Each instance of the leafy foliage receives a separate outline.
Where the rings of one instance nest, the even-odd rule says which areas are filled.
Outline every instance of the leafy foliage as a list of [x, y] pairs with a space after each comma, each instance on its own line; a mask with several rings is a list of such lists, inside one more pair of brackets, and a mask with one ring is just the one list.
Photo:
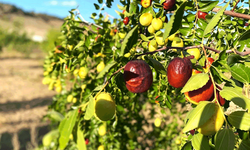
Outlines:
[[[44, 84], [48, 84], [50, 90], [56, 89], [58, 93], [54, 98], [53, 102], [49, 109], [55, 111], [46, 115], [55, 122], [55, 127], [59, 127], [60, 136], [47, 148], [54, 149], [97, 149], [101, 144], [107, 149], [166, 149], [170, 147], [174, 149], [219, 149], [224, 145], [228, 145], [228, 149], [237, 148], [245, 149], [249, 144], [249, 131], [250, 127], [249, 120], [249, 58], [247, 49], [250, 47], [249, 26], [245, 26], [244, 20], [224, 14], [227, 9], [235, 6], [238, 13], [247, 14], [248, 10], [235, 4], [235, 1], [226, 3], [218, 13], [213, 12], [219, 1], [177, 1], [174, 7], [170, 10], [164, 10], [163, 1], [154, 0], [148, 8], [141, 7], [140, 1], [120, 1], [123, 6], [117, 6], [122, 12], [115, 11], [122, 17], [111, 21], [100, 13], [98, 17], [95, 13], [91, 14], [96, 25], [85, 26], [74, 9], [70, 11], [71, 16], [67, 17], [61, 29], [61, 33], [59, 37], [62, 41], [51, 50], [44, 62]], [[183, 88], [176, 89], [169, 85], [166, 70], [169, 62], [176, 57], [191, 57], [185, 50], [191, 48], [200, 48], [202, 57], [197, 60], [192, 60], [192, 68], [202, 72], [192, 76]], [[149, 90], [143, 93], [132, 93], [127, 90], [123, 76], [123, 67], [132, 59], [143, 59], [150, 65], [153, 73], [153, 83]], [[139, 16], [147, 12], [164, 21], [171, 14], [170, 21], [160, 30], [163, 34], [163, 40], [168, 39], [164, 46], [158, 46], [156, 51], [149, 52], [148, 43], [157, 44], [156, 36], [160, 35], [159, 31], [149, 35], [148, 28], [140, 25]], [[116, 106], [116, 113], [112, 120], [104, 122], [95, 117], [95, 104], [96, 96], [103, 91], [111, 94]], [[194, 130], [212, 119], [216, 103], [220, 102], [221, 98], [227, 102], [224, 106], [219, 106], [219, 111], [229, 110], [224, 117], [225, 122], [221, 130], [214, 135], [205, 136]], [[213, 84], [214, 92], [209, 101], [203, 101], [198, 104], [188, 108], [188, 112], [184, 110], [189, 102], [185, 101], [184, 93], [201, 88], [206, 84], [210, 77]], [[172, 40], [184, 41], [184, 47], [171, 47]], [[88, 71], [83, 78], [79, 76], [79, 67], [86, 67]], [[209, 12], [205, 19], [197, 18], [197, 11]], [[103, 135], [98, 135], [98, 128], [105, 125], [107, 133]], [[152, 123], [160, 114], [162, 123], [156, 126]], [[126, 26], [123, 22], [124, 17], [129, 17], [130, 21]], [[106, 65], [100, 71], [96, 70], [101, 62]], [[230, 104], [234, 103], [239, 110], [231, 110]], [[105, 3], [100, 0], [95, 5], [95, 9], [100, 9], [99, 4]], [[105, 1], [108, 8], [112, 6], [112, 0]], [[119, 34], [126, 32], [126, 36], [122, 38]], [[209, 62], [209, 57], [214, 59], [214, 62]], [[241, 5], [249, 5], [242, 1]], [[186, 118], [184, 123], [183, 113]], [[84, 138], [86, 143], [82, 145]], [[190, 134], [190, 130], [195, 133]], [[243, 134], [248, 136], [240, 136]]]

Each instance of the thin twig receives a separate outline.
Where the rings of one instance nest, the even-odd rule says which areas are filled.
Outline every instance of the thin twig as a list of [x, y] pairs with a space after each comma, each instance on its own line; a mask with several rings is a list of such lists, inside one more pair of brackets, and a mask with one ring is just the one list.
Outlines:
[[120, 68], [115, 72], [111, 75], [105, 84], [99, 92], [95, 95], [94, 100], [97, 96], [97, 94], [98, 96], [101, 92], [108, 84], [114, 75], [118, 73], [123, 69], [126, 67], [124, 66]]
[[[174, 47], [164, 46], [161, 48], [151, 52], [148, 52], [136, 55], [134, 58], [138, 58], [137, 57], [149, 54], [151, 54], [151, 55], [158, 52], [170, 49], [178, 49], [185, 50], [195, 48], [202, 48], [201, 45], [198, 45], [196, 46], [180, 47]], [[244, 56], [250, 54], [250, 50], [244, 51], [246, 52], [241, 52], [234, 50], [226, 50], [226, 53], [235, 53], [241, 56]], [[204, 46], [205, 49], [210, 50], [214, 52], [219, 53], [223, 51], [217, 50], [216, 49], [206, 46]]]
[[240, 0], [238, 0], [232, 10], [233, 13], [235, 9]]

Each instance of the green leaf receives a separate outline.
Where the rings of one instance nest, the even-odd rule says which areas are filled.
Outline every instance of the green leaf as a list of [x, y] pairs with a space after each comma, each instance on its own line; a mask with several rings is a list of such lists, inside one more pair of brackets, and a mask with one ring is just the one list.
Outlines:
[[89, 103], [86, 110], [84, 117], [85, 120], [90, 120], [94, 114], [95, 106], [95, 101], [92, 95], [90, 95], [89, 99]]
[[249, 140], [244, 140], [240, 143], [239, 150], [249, 150], [250, 148], [250, 140], [248, 139]]
[[54, 120], [58, 121], [62, 121], [64, 118], [64, 116], [60, 113], [54, 110], [50, 111], [48, 111], [47, 115], [54, 119]]
[[123, 54], [129, 52], [129, 50], [134, 46], [132, 45], [136, 44], [138, 37], [138, 25], [136, 25], [133, 29], [129, 31], [124, 40], [122, 43], [120, 56], [121, 56], [125, 55]]
[[140, 34], [140, 36], [143, 41], [147, 41], [148, 43], [149, 39], [143, 34]]
[[180, 33], [185, 36], [189, 36], [191, 34], [191, 30], [192, 29], [183, 27], [179, 29]]
[[224, 149], [229, 150], [233, 150], [234, 148], [235, 141], [235, 137], [234, 132], [230, 129], [223, 129], [216, 133], [215, 138], [215, 150], [220, 150]]
[[98, 10], [100, 9], [99, 5], [95, 3], [94, 2], [95, 9]]
[[230, 66], [235, 65], [233, 64], [240, 62], [238, 61], [242, 60], [244, 59], [240, 56], [236, 54], [230, 54], [227, 59], [227, 64]]
[[200, 133], [196, 134], [195, 134], [192, 139], [191, 141], [192, 145], [195, 150], [210, 150], [209, 143], [209, 142], [208, 138]]
[[204, 31], [203, 38], [214, 29], [217, 24], [221, 18], [225, 10], [228, 6], [230, 1], [229, 1], [224, 7], [220, 9], [218, 13], [211, 19], [208, 25], [207, 25], [205, 30]]
[[[243, 34], [242, 33], [238, 39], [238, 42], [242, 43], [243, 42], [249, 42], [250, 38], [250, 30], [245, 31]], [[238, 43], [237, 42], [237, 44], [238, 44]]]
[[192, 150], [192, 147], [191, 142], [187, 142], [181, 149], [182, 150]]
[[118, 4], [117, 3], [117, 7], [121, 10], [125, 10], [126, 8]]
[[75, 127], [76, 119], [78, 114], [78, 110], [76, 108], [75, 110], [69, 111], [65, 117], [62, 121], [59, 126], [60, 137], [59, 138], [59, 146], [61, 150], [62, 148], [62, 150], [66, 147], [69, 140], [69, 137], [72, 132], [74, 125]]
[[241, 63], [237, 63], [235, 64], [231, 67], [231, 71], [233, 78], [234, 78], [239, 81], [245, 83], [250, 83], [250, 67], [248, 67]]
[[244, 111], [236, 111], [232, 113], [228, 116], [228, 120], [230, 123], [231, 124], [237, 128], [242, 130], [246, 131], [250, 130], [250, 114]]
[[117, 64], [117, 62], [116, 61], [112, 61], [106, 65], [104, 69], [100, 72], [96, 78], [99, 79], [103, 77], [113, 66]]
[[149, 57], [149, 59], [153, 64], [154, 67], [156, 71], [162, 74], [166, 75], [166, 71], [162, 64], [156, 60], [152, 58]]
[[84, 45], [84, 41], [80, 41], [74, 48], [73, 50], [74, 50]]
[[185, 7], [187, 3], [187, 1], [186, 1], [184, 2], [183, 2], [177, 10], [176, 9], [174, 13], [171, 17], [170, 20], [167, 24], [164, 29], [165, 30], [163, 36], [163, 37], [164, 42], [167, 37], [168, 39], [168, 36], [173, 34], [181, 27], [183, 15], [184, 13]]
[[208, 74], [204, 73], [201, 73], [194, 75], [190, 77], [190, 78], [185, 85], [181, 91], [182, 93], [190, 91], [196, 90], [202, 87], [208, 82], [209, 78]]
[[131, 4], [130, 2], [129, 13], [131, 14], [135, 14], [137, 10], [137, 4], [134, 0]]
[[220, 1], [202, 1], [197, 4], [200, 6], [199, 10], [204, 12], [208, 12], [212, 10], [218, 3]]
[[95, 88], [93, 91], [94, 92], [100, 91], [104, 86], [105, 85], [100, 85], [96, 87]]
[[208, 24], [205, 20], [201, 19], [198, 19], [197, 23], [199, 27], [203, 30], [205, 30], [205, 28], [206, 28]]
[[235, 89], [236, 88], [230, 87], [224, 87], [223, 90], [220, 91], [220, 95], [227, 100], [232, 101], [237, 105], [243, 108], [243, 109], [247, 109], [250, 110], [250, 100], [242, 94], [242, 92]]
[[77, 129], [77, 146], [79, 150], [86, 150], [86, 146], [85, 142], [84, 133], [81, 129], [80, 126], [80, 121]]
[[103, 2], [103, 0], [98, 0], [98, 1], [101, 5]]
[[198, 104], [194, 109], [188, 116], [188, 121], [186, 125], [183, 130], [183, 132], [187, 132], [194, 129], [199, 127], [205, 123], [212, 117], [213, 113], [210, 112], [214, 112], [215, 108], [215, 103], [210, 102], [206, 101], [202, 101], [198, 103]]

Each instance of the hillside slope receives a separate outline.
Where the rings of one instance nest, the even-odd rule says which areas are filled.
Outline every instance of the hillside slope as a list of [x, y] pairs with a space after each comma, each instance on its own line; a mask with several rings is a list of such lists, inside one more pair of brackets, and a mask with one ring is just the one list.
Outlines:
[[16, 27], [20, 28], [22, 32], [26, 32], [30, 38], [40, 41], [38, 40], [44, 40], [49, 29], [50, 29], [54, 28], [59, 29], [63, 22], [63, 19], [62, 19], [44, 14], [38, 14], [31, 12], [24, 12], [23, 10], [12, 5], [0, 3], [0, 20], [1, 28], [7, 29], [10, 30]]

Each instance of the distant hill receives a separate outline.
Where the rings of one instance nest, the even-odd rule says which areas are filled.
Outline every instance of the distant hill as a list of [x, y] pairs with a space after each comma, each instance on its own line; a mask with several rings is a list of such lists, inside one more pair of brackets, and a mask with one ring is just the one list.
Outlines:
[[59, 30], [63, 22], [63, 19], [53, 16], [31, 12], [26, 12], [19, 8], [13, 5], [0, 3], [0, 22], [1, 26], [0, 27], [6, 29], [10, 30], [16, 27], [20, 28], [22, 32], [26, 32], [33, 40], [40, 41], [44, 40], [49, 29], [57, 29]]

